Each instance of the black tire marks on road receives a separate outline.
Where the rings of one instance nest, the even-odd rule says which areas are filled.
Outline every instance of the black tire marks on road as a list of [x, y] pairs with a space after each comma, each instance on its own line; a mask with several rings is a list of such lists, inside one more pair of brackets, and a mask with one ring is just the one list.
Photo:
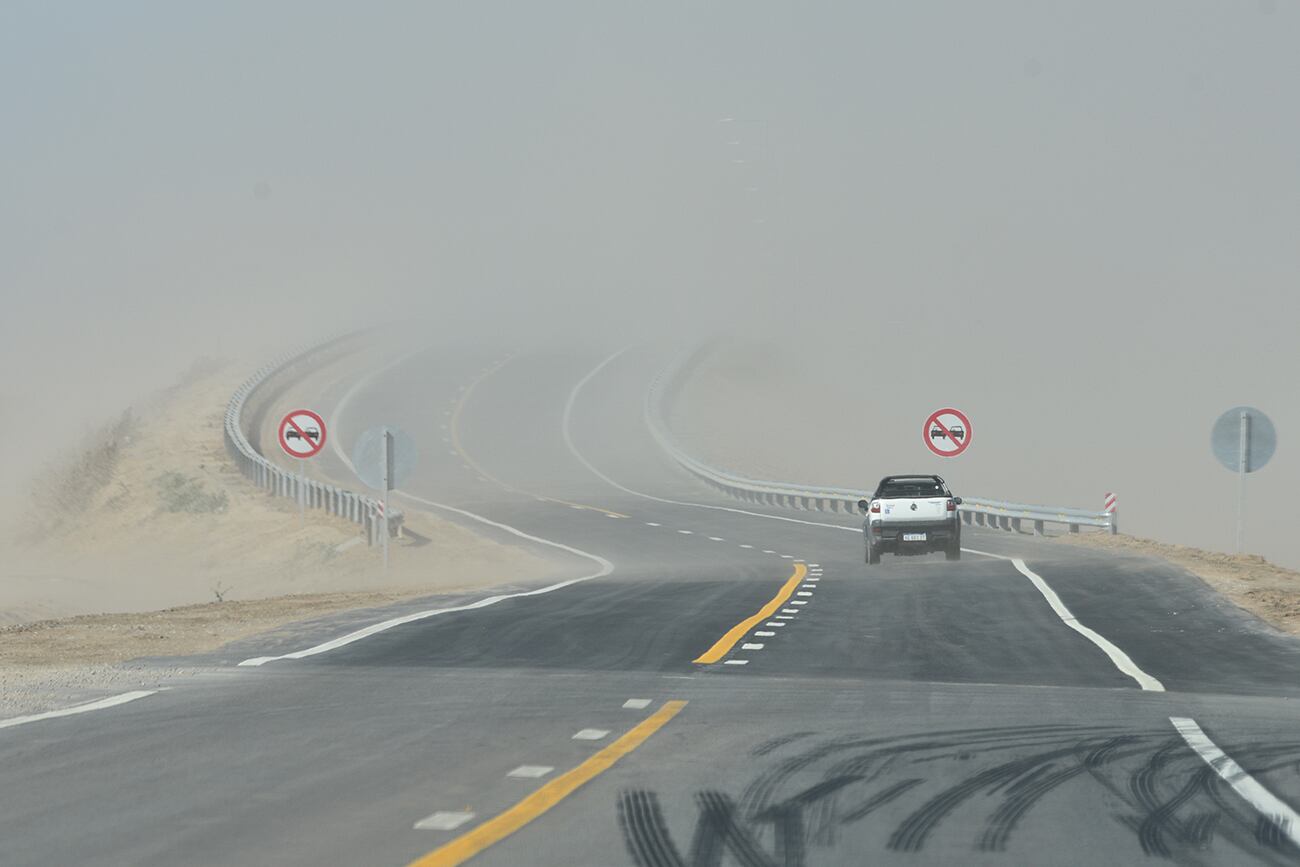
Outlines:
[[[682, 856], [664, 819], [657, 793], [629, 791], [620, 795], [619, 818], [633, 863], [641, 867], [718, 867], [727, 856], [744, 867], [803, 867], [813, 848], [837, 849], [844, 834], [852, 835], [855, 855], [863, 849], [862, 831], [849, 828], [888, 829], [883, 848], [901, 853], [919, 853], [952, 815], [962, 809], [966, 828], [972, 810], [987, 810], [971, 848], [986, 854], [1005, 852], [1035, 806], [1057, 789], [1085, 781], [1132, 808], [1113, 815], [1135, 834], [1134, 856], [1194, 862], [1212, 852], [1216, 839], [1255, 863], [1284, 864], [1300, 856], [1273, 822], [1254, 813], [1186, 744], [1166, 731], [1126, 731], [1113, 726], [1034, 726], [951, 730], [888, 738], [824, 737], [805, 731], [768, 739], [750, 751], [751, 758], [766, 762], [736, 803], [726, 793], [708, 789], [693, 794], [695, 823], [687, 856]], [[1300, 774], [1300, 743], [1229, 747], [1251, 773]], [[952, 782], [952, 768], [970, 764], [972, 770]], [[931, 781], [947, 780], [936, 792]]]

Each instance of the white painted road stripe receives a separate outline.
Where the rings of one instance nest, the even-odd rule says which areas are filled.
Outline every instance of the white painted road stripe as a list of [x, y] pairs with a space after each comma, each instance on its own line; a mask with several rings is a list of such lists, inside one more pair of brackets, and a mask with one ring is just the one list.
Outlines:
[[571, 739], [576, 740], [601, 740], [609, 734], [609, 730], [604, 730], [588, 728], [579, 731], [573, 735]]
[[413, 827], [418, 830], [453, 830], [476, 817], [474, 812], [461, 812], [439, 811], [415, 823]]
[[60, 718], [113, 707], [156, 694], [157, 690], [140, 690], [133, 691], [67, 708], [35, 714], [0, 720], [0, 729], [7, 728], [44, 720]]
[[766, 626], [771, 627], [782, 627], [786, 625], [785, 623], [772, 621], [765, 624]]
[[649, 706], [651, 700], [645, 699], [629, 699], [621, 706], [626, 709], [643, 709]]
[[548, 766], [540, 766], [522, 765], [508, 772], [507, 776], [514, 778], [526, 778], [533, 779], [542, 777], [552, 772], [555, 768]]
[[762, 643], [743, 643], [741, 649], [744, 650], [762, 650], [766, 646]]
[[690, 530], [680, 529], [676, 531], [680, 534], [684, 534], [689, 535], [694, 533]]
[[726, 661], [725, 659], [724, 664], [729, 665], [744, 665], [748, 663], [748, 660], [738, 659], [731, 659]]
[[724, 541], [724, 539], [720, 537], [709, 537], [710, 542], [711, 541], [720, 542]]
[[1003, 560], [1009, 560], [1017, 570], [1031, 581], [1065, 625], [1082, 635], [1104, 652], [1121, 672], [1135, 680], [1144, 691], [1165, 691], [1163, 684], [1140, 668], [1124, 651], [1094, 630], [1080, 623], [1043, 578], [1027, 567], [1022, 559], [962, 548], [971, 553]]
[[528, 534], [508, 525], [491, 520], [478, 514], [403, 492], [401, 497], [438, 509], [454, 513], [513, 535], [545, 546], [556, 548], [597, 563], [601, 568], [594, 573], [529, 591], [495, 595], [469, 604], [417, 612], [371, 625], [307, 649], [277, 656], [258, 657], [240, 661], [239, 666], [260, 666], [268, 662], [285, 659], [300, 659], [336, 649], [398, 626], [440, 615], [483, 608], [510, 599], [541, 595], [608, 575], [614, 571], [614, 565], [604, 558], [561, 543]]
[[749, 544], [740, 544], [739, 547], [743, 549], [753, 549], [754, 546]]
[[814, 594], [810, 591], [801, 590], [797, 592], [796, 596], [797, 595], [801, 597], [809, 597]]
[[767, 631], [755, 631], [755, 636], [760, 637], [773, 637], [777, 634], [775, 632]]
[[1191, 748], [1224, 780], [1244, 799], [1262, 815], [1268, 818], [1295, 846], [1300, 847], [1300, 814], [1266, 789], [1220, 749], [1204, 732], [1194, 720], [1189, 718], [1170, 717], [1171, 722]]

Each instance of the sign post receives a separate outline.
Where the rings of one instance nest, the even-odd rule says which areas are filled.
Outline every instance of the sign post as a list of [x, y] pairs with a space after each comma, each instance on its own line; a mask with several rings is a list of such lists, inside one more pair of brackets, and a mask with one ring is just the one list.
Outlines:
[[389, 532], [390, 528], [389, 509], [389, 493], [393, 488], [393, 440], [391, 432], [385, 427], [382, 433], [383, 500], [383, 560], [385, 572], [389, 567]]
[[[284, 452], [291, 457], [304, 460], [316, 456], [323, 449], [326, 438], [326, 427], [321, 416], [311, 410], [299, 409], [287, 413], [282, 419], [278, 427], [278, 438]], [[300, 524], [305, 524], [306, 492], [305, 463], [300, 465], [297, 483], [297, 498], [300, 515]]]
[[385, 571], [389, 564], [389, 544], [390, 517], [389, 492], [401, 485], [409, 476], [415, 467], [417, 456], [414, 441], [400, 429], [388, 425], [369, 429], [362, 433], [355, 444], [351, 456], [353, 469], [362, 482], [370, 488], [381, 492], [379, 510], [382, 521], [382, 546]]
[[1216, 420], [1211, 432], [1211, 448], [1214, 455], [1224, 467], [1237, 473], [1237, 516], [1235, 540], [1235, 553], [1242, 553], [1244, 549], [1244, 510], [1246, 474], [1257, 471], [1270, 460], [1276, 448], [1276, 431], [1270, 419], [1257, 408], [1239, 405], [1225, 412]]
[[973, 438], [973, 429], [969, 419], [962, 411], [952, 408], [944, 408], [935, 411], [928, 416], [923, 426], [922, 434], [924, 443], [930, 451], [941, 457], [955, 457], [963, 453], [969, 446]]

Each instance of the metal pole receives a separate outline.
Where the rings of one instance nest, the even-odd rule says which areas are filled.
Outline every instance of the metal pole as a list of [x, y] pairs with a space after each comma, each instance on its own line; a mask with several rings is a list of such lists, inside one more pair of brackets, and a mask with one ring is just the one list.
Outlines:
[[1236, 539], [1235, 550], [1238, 554], [1243, 553], [1244, 545], [1244, 506], [1245, 480], [1249, 467], [1250, 418], [1248, 412], [1243, 410], [1240, 414], [1240, 429], [1238, 460], [1238, 486]]
[[300, 526], [305, 525], [305, 464], [300, 460], [300, 470], [298, 480], [298, 503], [300, 507]]
[[382, 456], [383, 464], [383, 510], [382, 541], [384, 570], [387, 571], [389, 567], [389, 492], [392, 487], [391, 471], [392, 467], [392, 434], [384, 427], [383, 436], [383, 452]]

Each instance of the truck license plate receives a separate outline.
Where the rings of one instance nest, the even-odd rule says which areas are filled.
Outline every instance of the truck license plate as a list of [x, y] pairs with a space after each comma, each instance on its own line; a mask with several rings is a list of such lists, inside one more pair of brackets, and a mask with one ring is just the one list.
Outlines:
[[902, 537], [904, 542], [921, 541], [927, 541], [927, 533], [905, 533]]

